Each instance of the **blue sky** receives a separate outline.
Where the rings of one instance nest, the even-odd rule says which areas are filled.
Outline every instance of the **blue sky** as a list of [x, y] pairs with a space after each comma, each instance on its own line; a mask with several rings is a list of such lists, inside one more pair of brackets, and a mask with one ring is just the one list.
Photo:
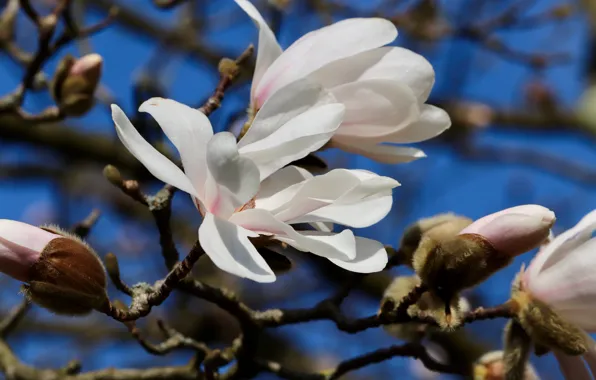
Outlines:
[[[396, 178], [403, 185], [395, 190], [393, 211], [382, 223], [358, 232], [395, 246], [404, 227], [418, 218], [449, 211], [476, 218], [503, 208], [525, 203], [538, 203], [555, 210], [558, 220], [555, 233], [569, 228], [586, 213], [596, 207], [595, 183], [578, 182], [542, 168], [520, 163], [500, 164], [503, 157], [492, 160], [475, 161], [464, 158], [448, 145], [433, 141], [419, 144], [429, 157], [412, 163], [398, 166], [379, 164], [364, 158], [331, 151], [324, 154], [331, 164], [367, 169]], [[582, 15], [574, 15], [566, 21], [532, 29], [499, 31], [495, 35], [516, 50], [532, 52], [564, 52], [570, 55], [570, 62], [545, 69], [539, 76], [527, 66], [510, 61], [471, 42], [447, 39], [432, 45], [417, 43], [401, 32], [395, 44], [410, 48], [426, 56], [435, 67], [437, 81], [430, 100], [462, 99], [480, 101], [500, 109], [524, 109], [524, 84], [537, 77], [549, 85], [562, 105], [572, 108], [586, 84], [585, 69], [588, 30]], [[115, 24], [91, 39], [91, 47], [105, 58], [105, 73], [102, 81], [125, 111], [132, 115], [131, 81], [146, 73], [147, 62], [157, 57], [164, 69], [159, 72], [168, 97], [190, 104], [198, 104], [211, 93], [217, 81], [217, 72], [207, 64], [176, 53], [170, 54], [152, 40]], [[52, 366], [64, 364], [75, 357], [83, 360], [84, 369], [175, 363], [183, 363], [188, 357], [187, 353], [155, 359], [131, 341], [104, 342], [91, 350], [83, 350], [79, 341], [48, 332], [17, 335], [12, 341], [19, 356], [28, 363]], [[32, 181], [0, 182], [0, 197], [3, 201], [2, 217], [40, 223], [52, 221], [71, 223], [86, 215], [92, 207], [104, 208], [100, 201], [83, 197], [62, 199], [59, 186], [42, 179]], [[505, 130], [492, 126], [473, 136], [474, 146], [539, 151], [591, 167], [596, 160], [593, 141], [573, 132], [555, 131], [538, 133], [525, 130]], [[279, 332], [309, 354], [334, 361], [396, 342], [379, 329], [352, 336], [335, 332], [330, 323], [318, 322], [313, 324], [281, 328]], [[160, 258], [154, 232], [143, 225], [136, 226], [107, 209], [90, 238], [102, 255], [124, 234], [146, 249], [129, 256], [123, 263], [123, 270], [131, 281], [155, 281], [160, 274], [151, 263], [151, 277], [147, 278], [145, 255]], [[257, 34], [251, 22], [235, 8], [231, 0], [210, 1], [202, 10], [208, 15], [209, 29], [202, 38], [205, 45], [237, 55], [251, 42], [256, 43]], [[531, 253], [518, 258], [512, 266], [496, 274], [476, 291], [488, 305], [499, 304], [507, 299], [510, 282], [522, 263], [531, 259]], [[279, 38], [284, 47], [301, 35], [321, 25], [320, 20], [302, 5], [297, 5], [283, 18]], [[60, 167], [61, 159], [47, 152], [1, 141], [0, 164], [46, 161]], [[234, 88], [226, 97], [223, 107], [210, 118], [217, 129], [224, 129], [231, 117], [246, 107], [250, 87], [245, 84]], [[449, 18], [468, 21], [488, 17], [514, 1], [487, 1], [481, 14], [467, 15], [466, 10], [474, 0], [443, 0], [442, 4]], [[168, 29], [178, 24], [179, 11], [158, 11], [145, 0], [121, 0], [122, 5], [140, 12], [151, 23]], [[109, 115], [104, 107], [99, 106], [85, 117], [67, 122], [83, 130], [115, 135]], [[406, 359], [394, 359], [358, 373], [379, 378], [408, 370], [411, 363]], [[482, 340], [498, 348], [503, 320], [472, 325], [470, 330]], [[11, 91], [20, 79], [20, 69], [2, 56], [0, 60], [0, 93]], [[374, 313], [378, 303], [357, 293], [348, 303], [348, 310], [359, 315]], [[308, 306], [325, 296], [320, 292], [312, 292], [307, 295], [277, 302], [278, 306]], [[534, 361], [546, 380], [560, 378], [550, 357]], [[27, 110], [36, 111], [51, 103], [46, 93], [27, 97]], [[8, 283], [0, 304], [4, 309], [17, 302], [17, 284]], [[18, 39], [31, 48], [35, 37], [26, 20], [22, 20]], [[537, 14], [553, 5], [555, 1], [543, 0], [528, 10], [528, 14]], [[352, 0], [347, 2], [363, 9], [378, 6], [379, 1]], [[51, 316], [35, 308], [33, 315], [40, 320], [77, 321]], [[89, 320], [118, 329], [117, 325], [101, 316], [89, 316]], [[91, 23], [104, 16], [94, 9], [87, 11], [86, 22]], [[44, 69], [51, 74], [58, 61], [52, 60]], [[63, 51], [79, 55], [77, 48], [72, 46]], [[189, 205], [177, 200], [179, 210]], [[270, 287], [285, 286], [282, 280]], [[119, 250], [136, 249], [118, 245]], [[197, 217], [191, 221], [198, 227]]]

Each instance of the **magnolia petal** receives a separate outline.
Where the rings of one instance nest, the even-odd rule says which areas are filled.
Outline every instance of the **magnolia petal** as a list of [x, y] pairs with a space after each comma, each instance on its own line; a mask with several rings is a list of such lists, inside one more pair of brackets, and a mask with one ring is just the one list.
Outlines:
[[258, 190], [260, 184], [258, 167], [249, 158], [239, 155], [234, 135], [228, 132], [222, 132], [213, 136], [207, 147], [207, 163], [209, 171], [217, 185], [217, 194], [206, 201], [206, 206], [210, 212], [222, 217], [227, 218], [236, 209], [244, 205], [254, 197]]
[[361, 184], [361, 180], [352, 171], [344, 169], [336, 169], [327, 173], [302, 182], [285, 189], [278, 193], [271, 201], [280, 206], [271, 211], [281, 220], [286, 221], [293, 220], [301, 217], [320, 208], [331, 204], [353, 189]]
[[[347, 170], [347, 172], [360, 180], [358, 186], [352, 188], [341, 196], [337, 201], [345, 204], [350, 202], [359, 201], [371, 196], [386, 195], [388, 190], [391, 190], [401, 184], [392, 178], [384, 176], [380, 176], [376, 173], [360, 169]], [[338, 169], [342, 171], [347, 169]]]
[[421, 105], [427, 100], [435, 81], [435, 75], [432, 65], [422, 56], [410, 50], [400, 47], [381, 47], [360, 53], [356, 55], [334, 61], [313, 72], [310, 77], [328, 88], [332, 88], [347, 83], [370, 79], [377, 79], [396, 80], [409, 86]]
[[312, 222], [308, 224], [317, 230], [324, 232], [332, 232], [334, 227], [333, 223], [323, 222]]
[[202, 247], [215, 265], [222, 270], [243, 278], [247, 278], [254, 281], [263, 283], [274, 282], [276, 278], [275, 274], [260, 255], [248, 238], [258, 236], [258, 235], [242, 227], [223, 219], [217, 217], [210, 213], [207, 213], [199, 229], [199, 240]]
[[536, 205], [524, 205], [503, 210], [486, 216], [474, 222], [460, 232], [460, 234], [475, 234], [480, 235], [490, 241], [494, 248], [503, 253], [515, 256], [524, 253], [537, 247], [547, 239], [550, 233], [550, 230], [556, 219], [554, 212], [542, 206]]
[[347, 152], [358, 154], [382, 163], [386, 163], [393, 164], [410, 162], [426, 156], [422, 150], [416, 148], [381, 144], [367, 144], [356, 138], [345, 138], [337, 136], [332, 138], [331, 146], [338, 148]]
[[[291, 165], [281, 169], [271, 175], [261, 183], [259, 191], [255, 200], [255, 208], [260, 208], [268, 210], [274, 210], [287, 202], [294, 196], [300, 187], [295, 185], [313, 177], [311, 173], [304, 169], [296, 166]], [[286, 189], [292, 189], [287, 192]]]
[[59, 236], [34, 226], [14, 220], [0, 219], [0, 271], [20, 281], [27, 281], [29, 269], [40, 257], [41, 253], [48, 243]]
[[345, 84], [334, 88], [332, 92], [336, 99], [347, 107], [341, 128], [337, 132], [336, 136], [371, 138], [381, 139], [385, 136], [393, 134], [418, 120], [420, 116], [419, 108], [416, 97], [408, 86], [399, 82], [385, 79], [370, 79]]
[[360, 273], [371, 273], [378, 272], [384, 269], [388, 261], [388, 256], [385, 247], [379, 242], [371, 239], [360, 237], [356, 237], [356, 257], [349, 261], [344, 261], [336, 259], [330, 259], [331, 262], [348, 271]]
[[282, 49], [278, 43], [274, 34], [255, 6], [249, 0], [235, 0], [236, 4], [241, 7], [254, 22], [259, 30], [259, 36], [257, 56], [253, 78], [251, 92], [251, 96], [254, 95], [255, 90], [264, 74], [269, 67], [282, 53]]
[[190, 194], [199, 197], [199, 195], [190, 180], [183, 171], [150, 144], [141, 136], [121, 109], [117, 105], [111, 104], [112, 116], [118, 136], [127, 149], [145, 166], [150, 173], [158, 179]]
[[388, 20], [377, 18], [354, 18], [344, 20], [306, 34], [290, 46], [269, 68], [262, 78], [255, 93], [259, 105], [277, 91], [286, 85], [296, 80], [304, 77], [316, 70], [331, 62], [382, 46], [394, 40], [397, 36], [397, 31], [393, 23]]
[[288, 238], [279, 238], [279, 240], [287, 243], [297, 249], [303, 251], [307, 251], [319, 256], [330, 259], [349, 260], [353, 260], [357, 255], [355, 238], [352, 231], [346, 229], [338, 233], [318, 231], [297, 231], [298, 236], [288, 236]]
[[591, 238], [592, 233], [596, 230], [596, 210], [593, 210], [581, 219], [576, 226], [566, 231], [558, 236], [550, 243], [541, 250], [532, 261], [525, 273], [524, 280], [529, 284], [542, 272], [552, 267], [563, 259], [575, 248], [581, 245]]
[[581, 356], [569, 356], [555, 350], [553, 350], [554, 355], [558, 361], [559, 367], [566, 380], [593, 380], [590, 374], [586, 368]]
[[596, 321], [586, 321], [584, 317], [586, 313], [593, 316], [596, 311], [596, 271], [596, 237], [569, 252], [566, 257], [555, 265], [540, 273], [538, 277], [534, 278], [529, 282], [528, 287], [533, 296], [547, 303], [557, 310], [561, 316], [585, 329], [596, 330]]
[[309, 213], [303, 216], [288, 221], [288, 223], [326, 222], [330, 222], [356, 228], [361, 228], [368, 227], [380, 221], [390, 212], [393, 200], [391, 190], [382, 196], [370, 197], [355, 203], [347, 204], [331, 204]]
[[231, 216], [230, 221], [239, 225], [247, 229], [261, 234], [274, 235], [276, 239], [287, 243], [300, 250], [310, 252], [320, 256], [345, 260], [353, 259], [356, 255], [354, 238], [352, 233], [348, 229], [338, 234], [329, 234], [313, 232], [297, 232], [289, 225], [279, 220], [268, 211], [255, 208], [236, 213]]
[[238, 143], [239, 149], [253, 143], [258, 142], [270, 136], [281, 128], [287, 123], [297, 116], [313, 108], [327, 104], [336, 103], [335, 99], [331, 93], [323, 88], [319, 83], [306, 79], [302, 79], [294, 82], [285, 87], [278, 92], [275, 97], [267, 100], [257, 113], [250, 127], [246, 133]]
[[200, 197], [204, 199], [204, 187], [207, 176], [206, 155], [206, 147], [213, 134], [212, 126], [208, 118], [202, 112], [170, 99], [158, 98], [151, 98], [140, 105], [139, 111], [149, 113], [158, 123], [168, 138], [175, 146], [180, 154], [185, 173], [192, 182]]
[[315, 151], [327, 143], [342, 122], [345, 106], [336, 103], [313, 108], [295, 117], [287, 122], [276, 131], [264, 139], [241, 147], [240, 151], [243, 156], [251, 159], [259, 168], [261, 181], [273, 173], [286, 165]]
[[449, 115], [443, 109], [430, 105], [424, 104], [421, 108], [420, 116], [418, 120], [395, 132], [390, 135], [384, 136], [376, 142], [404, 143], [415, 143], [431, 139], [441, 134], [451, 127], [451, 121]]

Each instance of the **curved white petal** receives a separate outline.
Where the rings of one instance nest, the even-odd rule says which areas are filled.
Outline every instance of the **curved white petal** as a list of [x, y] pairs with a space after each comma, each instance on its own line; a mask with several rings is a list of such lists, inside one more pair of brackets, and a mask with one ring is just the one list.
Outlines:
[[311, 252], [316, 255], [330, 259], [335, 258], [341, 260], [350, 260], [356, 257], [356, 247], [355, 238], [352, 231], [347, 229], [338, 233], [319, 231], [297, 231], [298, 235], [290, 236], [278, 239], [285, 242], [299, 250]]
[[375, 196], [386, 195], [388, 190], [391, 190], [401, 184], [392, 178], [384, 176], [380, 176], [376, 173], [360, 169], [347, 170], [349, 174], [353, 175], [361, 181], [357, 186], [352, 188], [341, 196], [338, 200], [339, 203], [346, 204], [350, 202], [360, 201], [368, 197]]
[[552, 350], [557, 360], [562, 373], [566, 380], [593, 380], [590, 374], [586, 368], [581, 356], [569, 356], [555, 350]]
[[401, 129], [400, 129], [389, 135], [379, 138], [376, 142], [401, 143], [415, 143], [431, 139], [441, 134], [451, 127], [451, 120], [448, 114], [441, 108], [431, 105], [424, 104], [421, 108], [420, 116], [418, 120]]
[[388, 256], [385, 247], [379, 242], [374, 240], [361, 237], [356, 237], [356, 257], [349, 261], [344, 261], [337, 259], [330, 259], [330, 261], [346, 270], [359, 273], [371, 273], [378, 272], [384, 269], [388, 261]]
[[533, 296], [547, 303], [557, 310], [560, 315], [571, 322], [578, 323], [582, 328], [593, 330], [596, 326], [596, 321], [588, 321], [589, 325], [583, 325], [585, 314], [594, 316], [596, 309], [596, 237], [569, 252], [566, 257], [555, 265], [543, 271], [529, 282], [528, 287]]
[[190, 180], [181, 169], [153, 147], [141, 136], [121, 109], [117, 105], [111, 104], [112, 116], [118, 136], [127, 149], [145, 166], [150, 173], [158, 179], [190, 194], [199, 197], [199, 195]]
[[581, 245], [591, 238], [592, 234], [596, 228], [596, 210], [593, 210], [581, 219], [577, 225], [561, 234], [541, 250], [532, 261], [525, 273], [524, 278], [528, 285], [531, 285], [535, 278], [543, 271], [545, 271], [561, 261], [575, 248]]
[[257, 55], [251, 90], [251, 96], [254, 94], [255, 90], [264, 74], [269, 67], [282, 53], [282, 49], [278, 43], [273, 32], [254, 5], [249, 0], [234, 0], [247, 14], [255, 23], [259, 30], [259, 38]]
[[170, 99], [158, 98], [151, 98], [140, 105], [139, 111], [149, 113], [158, 123], [166, 135], [175, 146], [180, 154], [185, 173], [190, 178], [202, 201], [204, 198], [204, 188], [207, 176], [206, 155], [206, 147], [213, 134], [212, 126], [208, 118], [202, 112]]
[[238, 143], [239, 148], [258, 142], [270, 136], [281, 128], [288, 122], [297, 116], [313, 108], [326, 104], [337, 103], [332, 94], [317, 83], [308, 79], [302, 79], [294, 82], [283, 88], [265, 103], [256, 114], [251, 126], [246, 133]]
[[382, 79], [369, 79], [345, 84], [334, 88], [332, 92], [337, 101], [345, 105], [346, 111], [342, 125], [337, 132], [336, 137], [348, 136], [380, 139], [384, 141], [383, 136], [391, 135], [417, 121], [420, 116], [419, 107], [415, 96], [408, 86], [397, 81]]
[[320, 148], [328, 142], [341, 123], [345, 109], [343, 105], [335, 103], [313, 108], [289, 120], [272, 134], [262, 140], [251, 143], [240, 148], [241, 154], [255, 162], [259, 169], [261, 181], [262, 180], [289, 163], [301, 158]]
[[[305, 169], [295, 166], [287, 166], [275, 172], [261, 183], [259, 191], [255, 200], [256, 204], [255, 207], [273, 211], [291, 199], [299, 188], [298, 186], [292, 186], [314, 177], [313, 175]], [[295, 191], [284, 191], [291, 188]], [[281, 197], [276, 195], [281, 193]]]
[[416, 148], [399, 146], [369, 143], [366, 143], [358, 139], [352, 138], [334, 137], [332, 140], [332, 146], [348, 152], [361, 155], [382, 163], [388, 163], [393, 164], [410, 162], [417, 159], [427, 157], [422, 150]]
[[356, 228], [361, 228], [368, 227], [375, 224], [381, 220], [390, 212], [393, 200], [391, 191], [387, 191], [384, 196], [369, 197], [358, 202], [347, 204], [330, 204], [300, 217], [287, 221], [289, 223], [326, 222], [330, 222]]
[[379, 18], [354, 18], [343, 20], [305, 35], [289, 47], [269, 68], [260, 82], [255, 93], [257, 101], [257, 105], [261, 105], [267, 98], [286, 85], [309, 74], [331, 62], [382, 46], [394, 40], [397, 36], [397, 30], [391, 21]]
[[258, 235], [242, 227], [223, 219], [217, 217], [210, 213], [207, 213], [199, 229], [199, 240], [201, 245], [214, 264], [222, 270], [243, 278], [247, 278], [257, 282], [267, 283], [275, 281], [276, 277], [274, 273], [247, 237], [256, 237]]
[[423, 56], [402, 47], [381, 47], [360, 53], [356, 55], [334, 61], [324, 66], [311, 74], [312, 78], [326, 87], [330, 88], [344, 84], [361, 80], [376, 79], [397, 80], [409, 86], [421, 104], [427, 100], [435, 81], [435, 74], [432, 66]]
[[206, 197], [206, 205], [208, 211], [225, 218], [229, 217], [234, 210], [244, 205], [254, 197], [258, 190], [260, 182], [259, 177], [259, 170], [253, 161], [246, 157], [239, 155], [234, 135], [228, 132], [222, 132], [213, 136], [207, 147], [207, 163], [210, 174], [217, 185], [217, 194]]
[[282, 190], [270, 199], [271, 204], [279, 205], [275, 209], [271, 210], [276, 217], [283, 221], [287, 221], [296, 219], [327, 205], [331, 204], [361, 184], [361, 180], [352, 171], [344, 169], [335, 169], [325, 174], [317, 176]]
[[312, 231], [304, 232], [297, 232], [289, 225], [281, 221], [275, 217], [268, 211], [255, 208], [236, 213], [231, 216], [230, 221], [252, 231], [264, 234], [274, 234], [276, 239], [285, 242], [302, 251], [307, 251], [323, 257], [347, 260], [353, 259], [356, 255], [354, 237], [351, 231], [345, 230], [338, 234], [329, 234]]

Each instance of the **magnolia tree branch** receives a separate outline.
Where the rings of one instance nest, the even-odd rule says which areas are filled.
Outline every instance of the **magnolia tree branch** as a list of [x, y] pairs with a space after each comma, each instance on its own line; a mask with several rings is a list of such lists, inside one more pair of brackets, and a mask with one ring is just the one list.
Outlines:
[[[198, 241], [181, 261], [173, 234], [172, 219], [172, 201], [176, 190], [167, 184], [154, 194], [144, 194], [139, 180], [152, 178], [123, 146], [104, 136], [80, 132], [75, 129], [55, 124], [40, 127], [41, 122], [61, 120], [66, 116], [58, 106], [52, 107], [33, 116], [21, 109], [27, 92], [47, 87], [48, 82], [42, 72], [43, 67], [60, 49], [76, 39], [86, 37], [102, 29], [113, 19], [132, 29], [162, 41], [196, 60], [205, 60], [213, 64], [219, 63], [220, 80], [211, 96], [198, 109], [207, 116], [219, 108], [228, 89], [239, 76], [240, 69], [248, 66], [253, 50], [252, 45], [235, 60], [220, 59], [222, 54], [204, 46], [198, 37], [180, 30], [167, 30], [145, 19], [132, 9], [125, 6], [116, 14], [110, 0], [87, 0], [91, 6], [110, 13], [105, 20], [88, 28], [79, 28], [74, 22], [69, 0], [57, 0], [49, 15], [41, 16], [28, 0], [9, 0], [8, 5], [0, 16], [0, 47], [25, 68], [22, 82], [12, 93], [0, 98], [0, 137], [7, 141], [26, 142], [52, 150], [66, 157], [113, 165], [105, 167], [104, 176], [130, 198], [148, 210], [155, 223], [167, 275], [152, 285], [145, 283], [130, 285], [123, 278], [116, 255], [109, 253], [105, 258], [107, 272], [117, 290], [131, 298], [130, 307], [122, 306], [116, 301], [108, 303], [98, 310], [121, 323], [148, 354], [164, 356], [177, 350], [191, 350], [195, 355], [188, 365], [139, 369], [110, 369], [82, 372], [79, 364], [74, 362], [61, 369], [37, 369], [20, 362], [4, 340], [0, 340], [0, 370], [10, 379], [90, 379], [249, 379], [262, 372], [269, 372], [287, 379], [337, 379], [355, 370], [396, 357], [410, 357], [420, 360], [429, 370], [454, 374], [469, 375], [469, 369], [460, 365], [439, 363], [431, 357], [423, 345], [416, 343], [389, 346], [342, 361], [328, 371], [316, 372], [290, 369], [291, 365], [261, 357], [256, 351], [267, 331], [283, 326], [324, 320], [333, 323], [337, 330], [353, 334], [382, 326], [414, 322], [436, 327], [439, 323], [433, 317], [421, 315], [414, 317], [408, 314], [408, 308], [417, 302], [428, 289], [422, 285], [413, 289], [394, 310], [382, 309], [379, 313], [357, 318], [347, 315], [342, 309], [343, 302], [367, 275], [353, 275], [337, 293], [308, 308], [263, 309], [250, 307], [234, 292], [224, 287], [213, 286], [192, 276], [192, 268], [205, 253]], [[393, 22], [421, 40], [436, 41], [449, 37], [473, 41], [509, 60], [524, 63], [536, 69], [566, 61], [567, 56], [555, 53], [551, 55], [526, 53], [511, 48], [492, 35], [494, 31], [519, 25], [534, 25], [553, 20], [552, 13], [523, 20], [515, 15], [522, 11], [519, 7], [511, 8], [491, 19], [461, 27], [441, 23], [440, 15], [427, 8], [432, 1], [418, 1], [406, 11], [390, 17]], [[164, 337], [160, 343], [146, 337], [137, 322], [170, 297], [175, 292], [210, 302], [237, 320], [240, 332], [227, 347], [216, 349], [159, 321], [158, 326]], [[556, 118], [523, 112], [517, 114], [492, 110], [490, 121], [550, 127], [561, 122], [573, 128], [583, 128], [580, 121], [572, 115], [560, 112]], [[31, 53], [22, 51], [13, 41], [14, 18], [20, 9], [29, 18], [37, 30], [37, 49]], [[513, 318], [513, 312], [508, 302], [492, 308], [480, 308], [462, 315], [462, 324], [493, 318]], [[0, 323], [0, 339], [4, 338], [12, 332], [30, 307], [24, 302], [8, 314]], [[73, 227], [73, 232], [82, 237], [89, 234], [99, 215], [98, 210]], [[329, 2], [310, 0], [330, 20], [331, 12], [345, 11], [346, 6]], [[390, 259], [387, 269], [404, 263], [399, 251], [387, 246]], [[164, 8], [174, 7], [185, 0], [153, 0], [154, 5]], [[124, 170], [137, 179], [123, 179], [117, 167]], [[58, 22], [64, 22], [64, 29], [58, 28]], [[231, 363], [228, 370], [221, 369]]]

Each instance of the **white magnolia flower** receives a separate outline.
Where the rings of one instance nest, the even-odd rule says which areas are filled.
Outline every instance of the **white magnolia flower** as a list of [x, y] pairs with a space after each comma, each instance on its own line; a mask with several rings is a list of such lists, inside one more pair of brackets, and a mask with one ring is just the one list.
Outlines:
[[[157, 178], [190, 194], [204, 218], [199, 230], [199, 239], [203, 248], [216, 266], [225, 271], [260, 282], [273, 282], [275, 275], [249, 239], [262, 235], [269, 235], [298, 249], [325, 257], [347, 270], [359, 272], [373, 272], [383, 269], [387, 261], [387, 255], [381, 243], [368, 239], [356, 237], [348, 229], [336, 234], [329, 231], [295, 231], [289, 224], [330, 222], [355, 227], [365, 227], [378, 222], [389, 212], [392, 202], [391, 189], [399, 185], [395, 180], [364, 171], [338, 169], [316, 177], [302, 169], [291, 166], [279, 169], [323, 145], [341, 122], [344, 107], [340, 104], [318, 104], [320, 97], [308, 98], [294, 85], [296, 92], [291, 103], [280, 102], [277, 96], [264, 106], [256, 117], [251, 130], [237, 145], [235, 137], [229, 132], [214, 134], [208, 118], [199, 111], [168, 99], [154, 98], [143, 103], [139, 109], [152, 115], [178, 150], [184, 167], [184, 172], [144, 140], [119, 107], [112, 105], [112, 113], [118, 135], [126, 147]], [[300, 86], [311, 94], [316, 88]]]
[[[558, 236], [545, 246], [539, 252], [522, 275], [522, 288], [532, 296], [548, 305], [563, 319], [590, 333], [596, 333], [596, 239], [591, 236], [596, 229], [596, 209], [583, 218], [577, 225]], [[557, 350], [553, 350], [565, 377], [570, 380], [588, 380], [592, 378], [585, 367], [581, 356], [571, 356], [565, 355]], [[590, 341], [591, 348], [583, 356], [592, 374], [596, 376], [596, 342]]]
[[357, 18], [344, 20], [304, 35], [283, 52], [274, 34], [253, 4], [247, 0], [234, 0], [250, 16], [259, 28], [258, 52], [251, 92], [251, 105], [253, 110], [258, 110], [274, 94], [295, 81], [308, 77], [328, 89], [338, 101], [346, 105], [346, 113], [342, 124], [333, 137], [330, 145], [383, 162], [394, 163], [410, 161], [425, 156], [420, 149], [392, 145], [384, 143], [411, 143], [423, 141], [437, 136], [450, 127], [450, 118], [444, 110], [425, 103], [434, 83], [434, 70], [425, 58], [405, 48], [384, 46], [396, 38], [397, 30], [390, 21], [378, 18]]

